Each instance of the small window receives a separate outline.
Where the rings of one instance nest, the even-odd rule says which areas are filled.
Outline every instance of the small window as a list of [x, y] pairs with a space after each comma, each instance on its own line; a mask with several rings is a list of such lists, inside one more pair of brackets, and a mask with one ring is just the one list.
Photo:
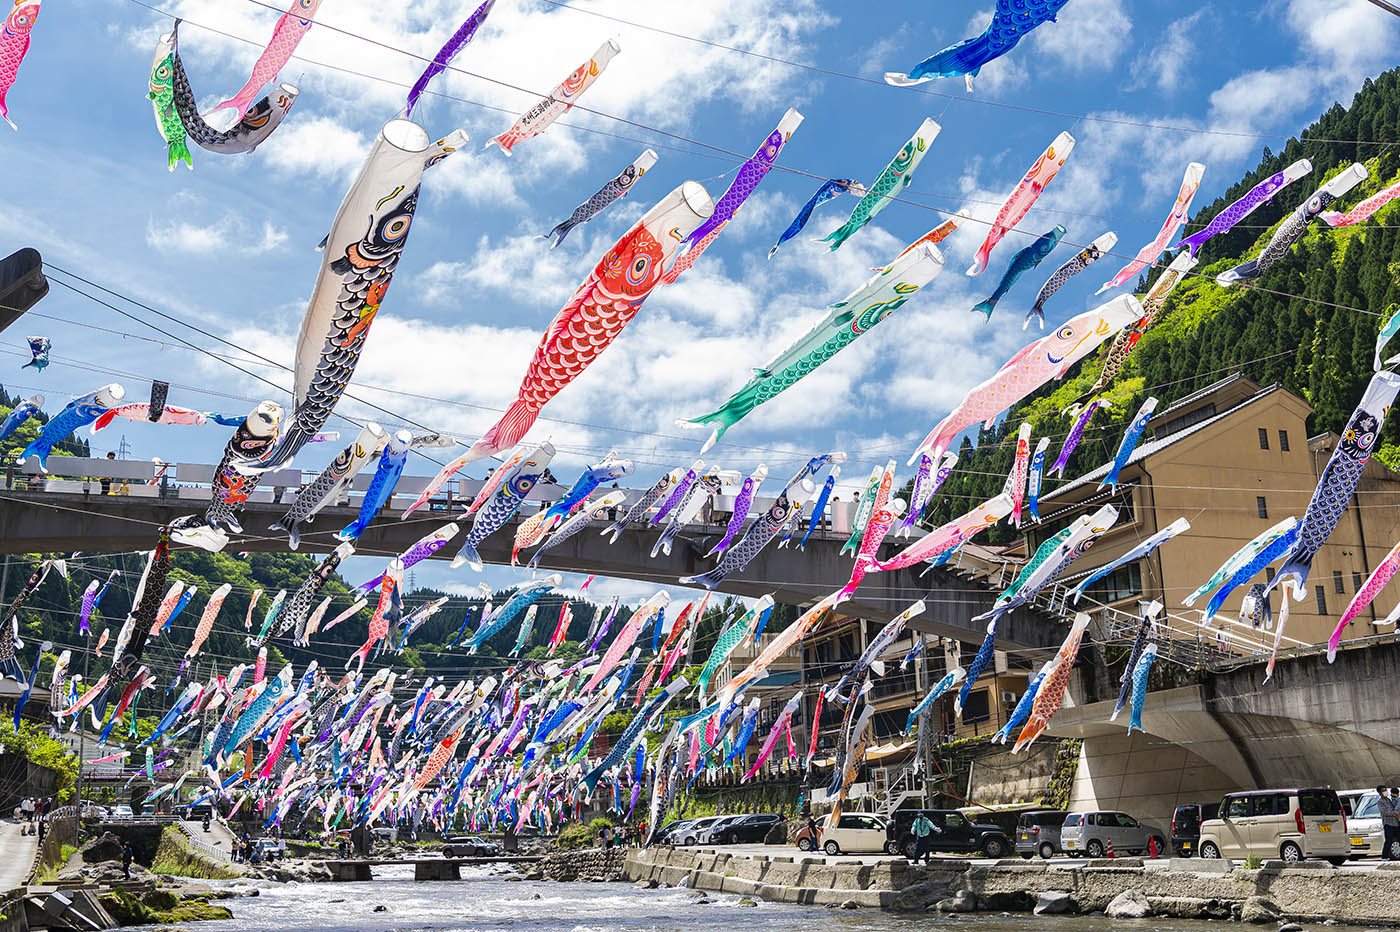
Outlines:
[[1344, 582], [1342, 573], [1339, 571], [1333, 571], [1333, 579], [1334, 591], [1338, 594], [1345, 594], [1345, 589]]
[[1266, 500], [1265, 496], [1257, 496], [1256, 501], [1258, 516], [1259, 518], [1268, 519], [1268, 512]]
[[1225, 807], [1224, 818], [1231, 819], [1248, 817], [1250, 813], [1250, 796], [1238, 796], [1236, 797], [1228, 797], [1225, 802]]
[[1266, 428], [1260, 427], [1258, 430], [1259, 446], [1261, 450], [1270, 450], [1268, 433]]
[[989, 693], [988, 689], [975, 690], [969, 695], [967, 703], [963, 710], [963, 722], [972, 723], [986, 721], [990, 718]]
[[1286, 430], [1281, 429], [1278, 431], [1279, 445], [1280, 452], [1289, 452], [1290, 448], [1288, 435]]
[[964, 820], [961, 814], [954, 812], [949, 812], [946, 816], [944, 822], [946, 828], [956, 828], [964, 825]]
[[1363, 582], [1361, 574], [1357, 572], [1352, 572], [1352, 582], [1353, 590], [1358, 592], [1362, 589]]
[[1276, 570], [1272, 567], [1265, 567], [1266, 581], [1271, 584], [1276, 574]]
[[1328, 614], [1325, 599], [1325, 588], [1320, 584], [1315, 586], [1315, 592], [1317, 613], [1324, 616]]

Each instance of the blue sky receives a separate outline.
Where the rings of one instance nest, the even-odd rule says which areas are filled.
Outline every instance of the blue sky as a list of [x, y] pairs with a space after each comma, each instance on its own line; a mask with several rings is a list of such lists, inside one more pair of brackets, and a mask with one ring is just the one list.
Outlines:
[[[814, 375], [743, 421], [706, 460], [746, 474], [762, 461], [780, 478], [816, 450], [848, 450], [844, 479], [858, 484], [874, 463], [903, 458], [953, 404], [1025, 342], [1020, 319], [1045, 275], [1027, 275], [986, 325], [968, 309], [992, 290], [1014, 250], [1061, 222], [1075, 244], [1114, 230], [1127, 257], [1156, 234], [1190, 160], [1208, 166], [1196, 205], [1207, 203], [1272, 146], [1393, 62], [1400, 21], [1361, 0], [1298, 0], [1220, 5], [1070, 0], [1059, 16], [983, 71], [970, 97], [959, 79], [923, 85], [940, 96], [886, 86], [877, 80], [986, 25], [988, 0], [889, 9], [805, 0], [574, 0], [502, 0], [456, 67], [543, 94], [610, 36], [623, 47], [583, 103], [618, 119], [575, 112], [508, 158], [480, 147], [539, 96], [452, 71], [431, 88], [475, 103], [426, 96], [414, 114], [435, 138], [461, 126], [474, 141], [426, 176], [412, 235], [356, 376], [355, 391], [389, 410], [472, 441], [513, 396], [540, 332], [616, 236], [681, 180], [696, 179], [718, 198], [736, 161], [675, 137], [749, 154], [791, 105], [807, 117], [781, 155], [780, 167], [870, 182], [926, 115], [944, 127], [904, 197], [833, 255], [811, 241], [842, 222], [855, 199], [831, 203], [769, 263], [765, 252], [819, 181], [775, 169], [704, 258], [677, 285], [657, 291], [611, 349], [548, 407], [530, 437], [551, 437], [561, 452], [552, 469], [565, 481], [612, 448], [638, 461], [637, 485], [695, 458], [703, 434], [682, 434], [672, 420], [709, 410], [905, 244], [963, 206], [987, 220], [1032, 160], [1063, 129], [1078, 139], [1066, 167], [978, 280], [963, 275], [985, 229], [975, 223], [945, 242], [946, 271], [906, 306]], [[223, 157], [194, 148], [196, 170], [170, 173], [145, 93], [153, 45], [171, 21], [130, 0], [74, 0], [44, 6], [8, 106], [21, 132], [1, 128], [10, 185], [0, 224], [11, 249], [33, 244], [49, 261], [285, 364], [321, 260], [315, 249], [379, 125], [397, 111], [423, 63], [396, 49], [431, 56], [477, 0], [322, 0], [316, 26], [281, 76], [302, 89], [289, 118], [254, 155]], [[116, 380], [141, 401], [153, 376], [172, 382], [171, 403], [241, 414], [263, 397], [289, 397], [56, 286], [31, 317], [0, 336], [0, 372], [11, 392], [44, 391], [54, 411], [70, 396]], [[163, 0], [153, 4], [183, 16], [181, 54], [203, 110], [241, 86], [277, 16], [254, 0]], [[136, 457], [214, 463], [226, 430], [117, 424], [93, 439], [97, 456], [125, 435]], [[630, 195], [551, 252], [538, 238], [648, 145], [661, 159]], [[1093, 306], [1092, 291], [1125, 261], [1110, 257], [1062, 290], [1048, 308], [1049, 325]], [[51, 337], [54, 363], [43, 373], [19, 369], [24, 335]], [[581, 10], [825, 69], [815, 72], [589, 15]], [[474, 575], [437, 565], [419, 572], [419, 583], [475, 585]], [[297, 465], [315, 470], [336, 453], [330, 443], [301, 455]], [[173, 330], [227, 358], [241, 355], [189, 330]], [[257, 363], [249, 367], [286, 386], [290, 375]], [[343, 413], [395, 423], [346, 400]], [[1086, 117], [998, 109], [995, 101]], [[1047, 273], [1073, 253], [1063, 245], [1040, 270]], [[310, 63], [330, 64], [384, 79], [374, 81]], [[409, 472], [427, 475], [436, 465], [416, 459]], [[498, 568], [487, 577], [498, 585], [516, 577]], [[592, 592], [642, 594], [636, 584]]]

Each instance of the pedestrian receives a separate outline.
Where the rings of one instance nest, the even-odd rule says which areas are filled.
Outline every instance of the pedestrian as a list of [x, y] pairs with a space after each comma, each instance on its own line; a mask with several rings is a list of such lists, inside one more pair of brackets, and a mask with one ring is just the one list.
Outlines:
[[818, 824], [813, 815], [809, 812], [807, 816], [805, 829], [808, 836], [809, 846], [809, 850], [815, 851], [819, 849], [820, 831]]
[[912, 824], [911, 829], [915, 838], [915, 851], [910, 863], [917, 862], [921, 857], [927, 865], [930, 861], [933, 844], [933, 835], [938, 829], [925, 813], [920, 812]]
[[121, 854], [122, 865], [125, 879], [130, 879], [130, 868], [134, 858], [134, 852], [129, 842], [124, 842]]
[[1382, 821], [1383, 838], [1381, 855], [1383, 859], [1390, 860], [1395, 859], [1395, 843], [1397, 839], [1397, 829], [1400, 829], [1400, 814], [1397, 814], [1396, 805], [1397, 800], [1391, 796], [1390, 788], [1382, 785], [1377, 787], [1378, 798], [1378, 813]]
[[[110, 477], [105, 476], [100, 478], [99, 482], [102, 496], [110, 494], [111, 481]], [[116, 457], [116, 453], [110, 450], [106, 455], [107, 461], [115, 461]]]

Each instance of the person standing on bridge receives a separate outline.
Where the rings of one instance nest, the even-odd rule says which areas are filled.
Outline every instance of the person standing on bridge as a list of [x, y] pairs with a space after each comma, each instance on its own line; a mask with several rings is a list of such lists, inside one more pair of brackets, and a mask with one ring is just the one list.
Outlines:
[[1378, 786], [1378, 811], [1381, 818], [1383, 831], [1383, 843], [1382, 858], [1388, 860], [1395, 859], [1396, 842], [1400, 840], [1400, 815], [1396, 808], [1396, 800], [1392, 795], [1391, 790], [1384, 786]]

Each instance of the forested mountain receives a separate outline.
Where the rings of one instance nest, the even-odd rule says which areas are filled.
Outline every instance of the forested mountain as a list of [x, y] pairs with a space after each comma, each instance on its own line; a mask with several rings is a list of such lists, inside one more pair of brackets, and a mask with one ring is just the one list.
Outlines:
[[[1195, 232], [1260, 181], [1303, 157], [1313, 162], [1313, 173], [1291, 185], [1229, 232], [1209, 240], [1199, 252], [1200, 263], [1169, 297], [1154, 329], [1144, 335], [1108, 393], [1114, 410], [1096, 413], [1064, 474], [1068, 480], [1111, 459], [1125, 426], [1148, 395], [1158, 397], [1160, 409], [1236, 370], [1265, 385], [1277, 382], [1309, 401], [1315, 410], [1309, 421], [1310, 434], [1341, 428], [1371, 376], [1374, 341], [1382, 321], [1400, 302], [1400, 213], [1393, 202], [1366, 223], [1334, 229], [1316, 220], [1294, 250], [1256, 281], [1227, 289], [1214, 284], [1215, 275], [1260, 252], [1281, 220], [1325, 180], [1355, 161], [1367, 166], [1371, 175], [1331, 209], [1343, 211], [1395, 181], [1400, 171], [1400, 155], [1390, 142], [1400, 138], [1400, 68], [1366, 81], [1348, 108], [1336, 104], [1277, 154], [1266, 147], [1257, 167], [1192, 217], [1183, 233]], [[1073, 421], [1061, 412], [1096, 381], [1108, 342], [1097, 357], [1091, 357], [1061, 382], [1053, 382], [1014, 406], [996, 427], [962, 443], [959, 464], [928, 511], [925, 522], [936, 526], [999, 491], [1013, 460], [1015, 434], [1023, 420], [1034, 422], [1033, 438], [1051, 436], [1047, 469]], [[1400, 467], [1400, 419], [1390, 418], [1384, 430], [1380, 458]], [[1172, 256], [1170, 252], [1136, 287], [1141, 295]], [[1004, 525], [993, 529], [993, 541], [1014, 539], [1016, 530]], [[1046, 493], [1060, 483], [1047, 479]]]

